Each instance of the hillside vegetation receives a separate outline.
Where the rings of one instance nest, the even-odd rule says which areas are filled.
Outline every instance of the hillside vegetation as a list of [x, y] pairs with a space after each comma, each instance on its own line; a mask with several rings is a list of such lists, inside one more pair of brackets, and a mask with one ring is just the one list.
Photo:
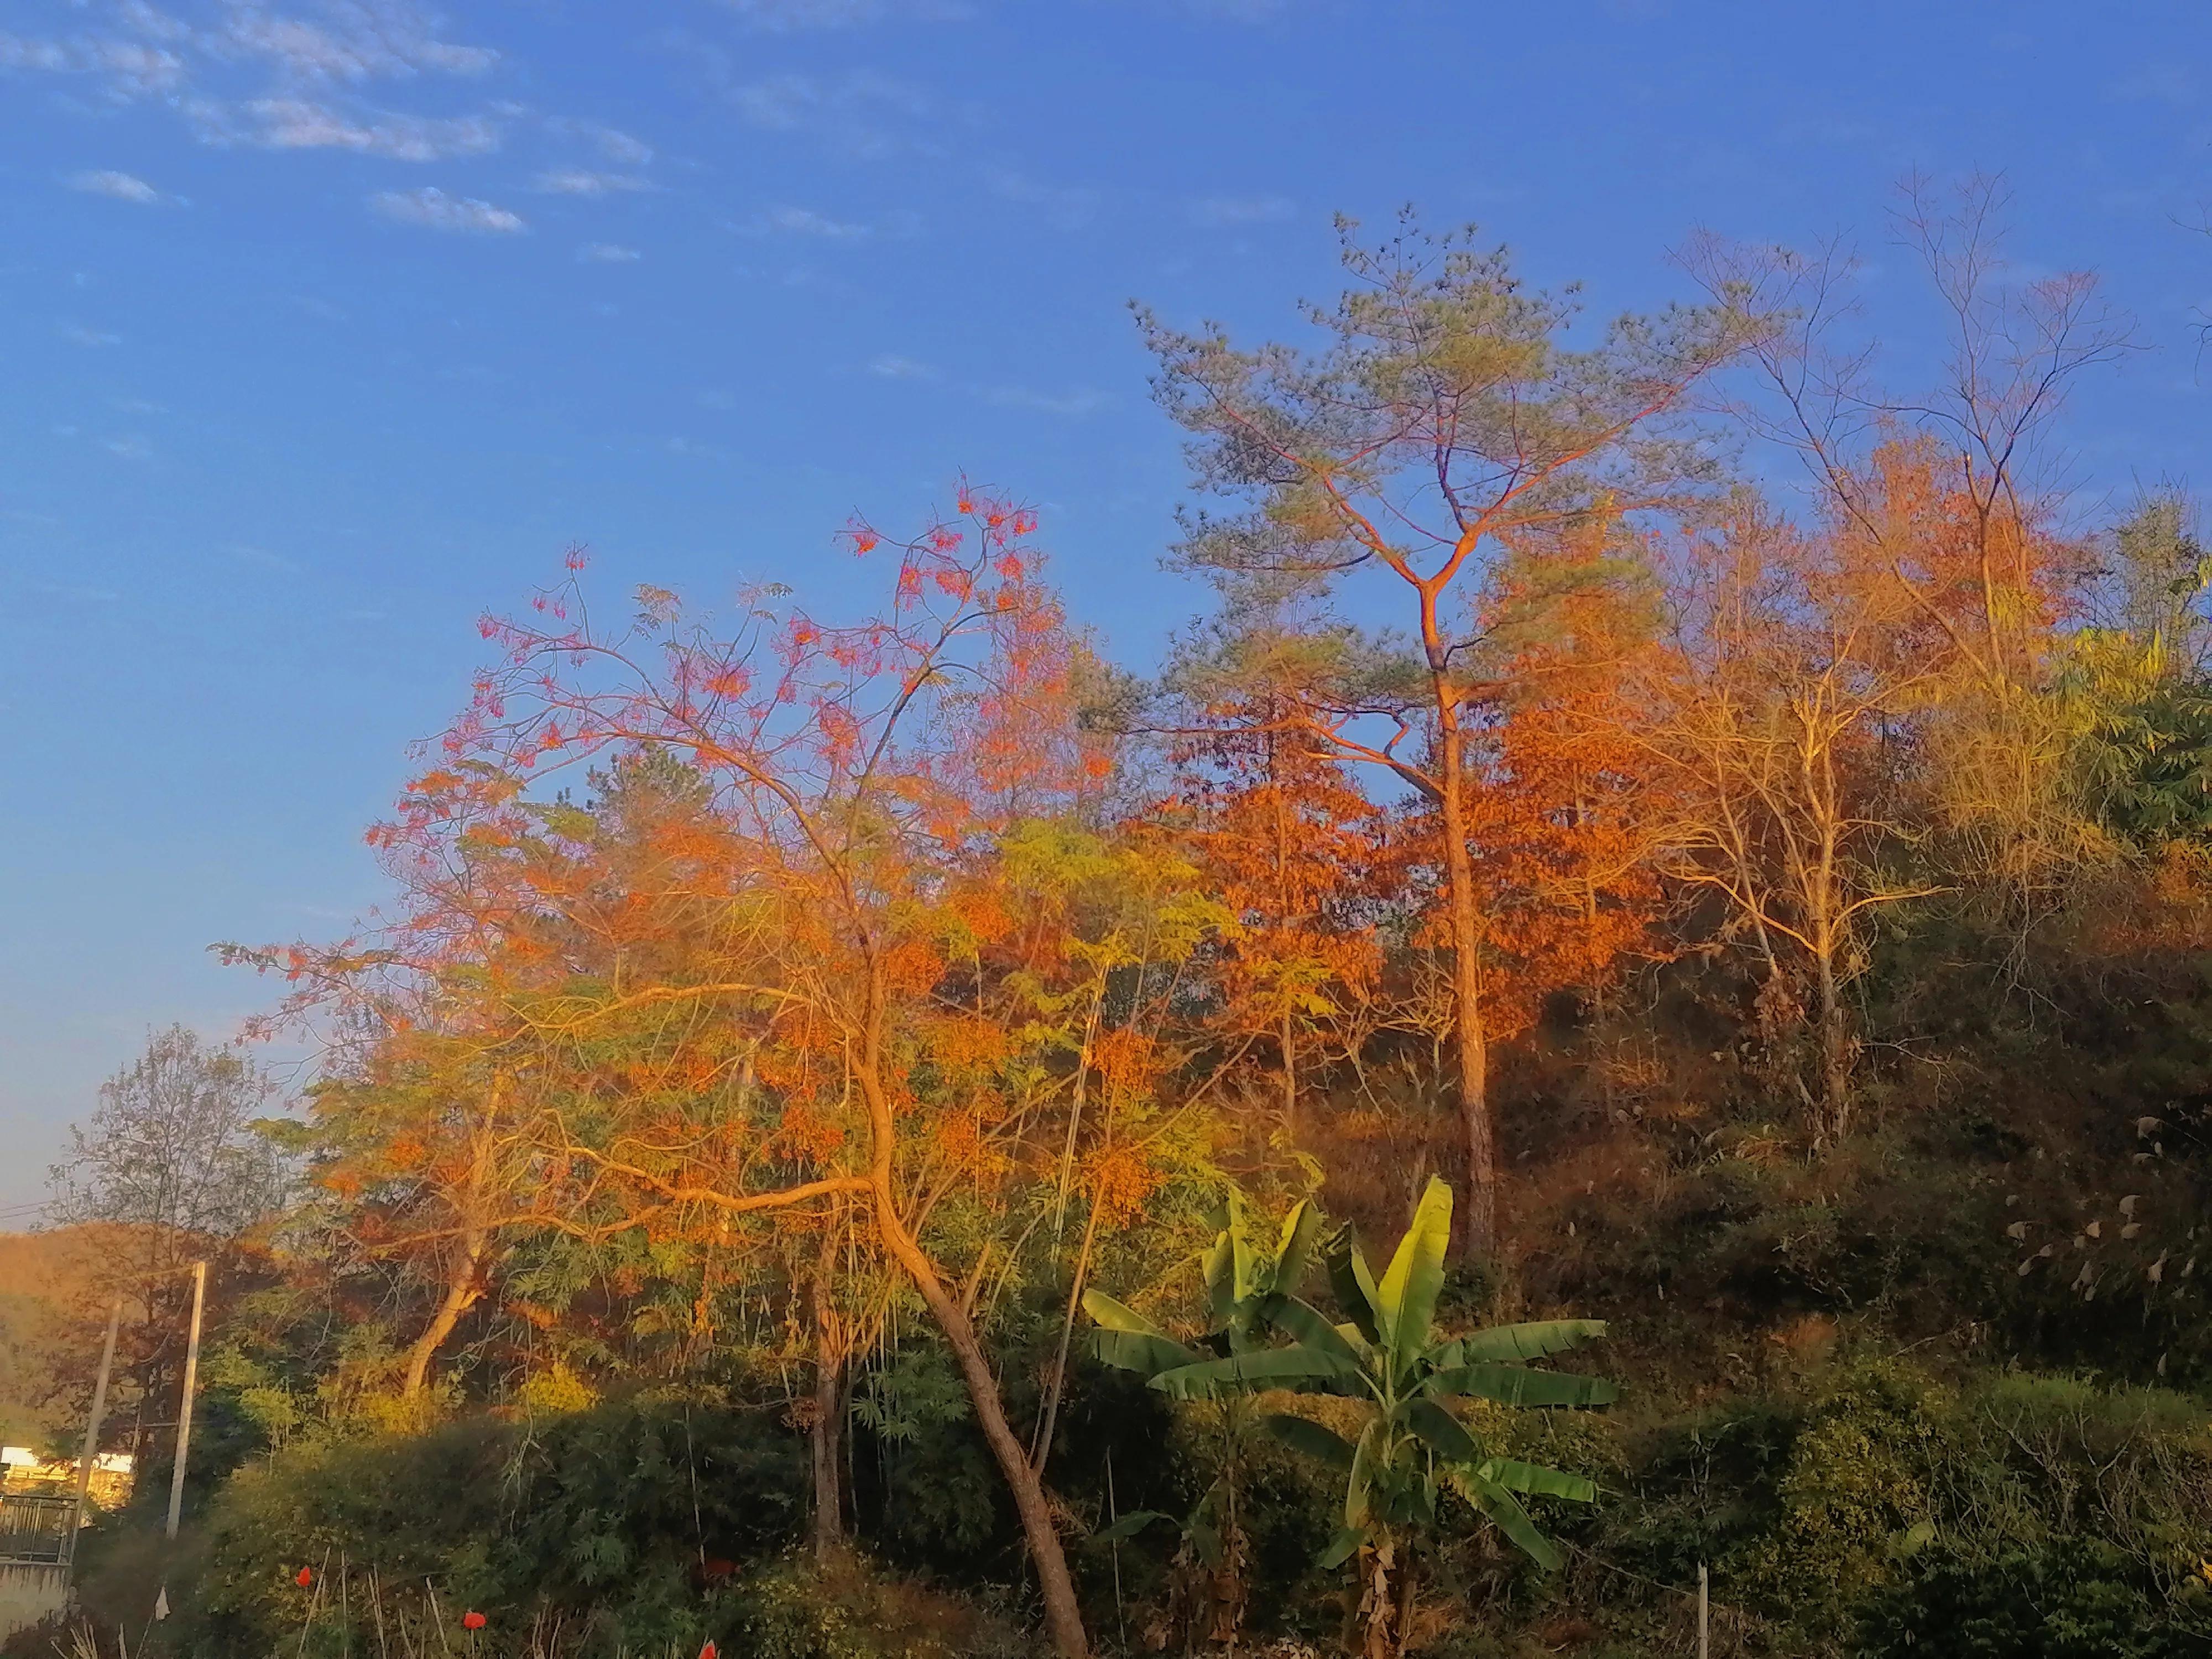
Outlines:
[[[298, 1111], [275, 1118], [251, 1062], [170, 1032], [111, 1088], [78, 1145], [64, 1214], [133, 1228], [125, 1413], [143, 1435], [176, 1389], [181, 1263], [214, 1263], [188, 1538], [165, 1567], [145, 1514], [106, 1518], [88, 1554], [88, 1607], [136, 1641], [163, 1571], [176, 1616], [146, 1638], [182, 1654], [679, 1653], [782, 1659], [1050, 1652], [1651, 1656], [1694, 1651], [1700, 1573], [1717, 1655], [2176, 1659], [2212, 1650], [2212, 1362], [2198, 1271], [2212, 1105], [2212, 566], [2172, 492], [2089, 527], [2038, 483], [2063, 390], [2124, 342], [2086, 275], [2000, 283], [1977, 194], [1907, 217], [1956, 339], [1944, 384], [1893, 395], [1869, 386], [1832, 265], [1707, 244], [1688, 261], [1699, 302], [1595, 331], [1466, 236], [1346, 241], [1347, 292], [1289, 345], [1141, 321], [1202, 496], [1171, 556], [1218, 596], [1148, 681], [1113, 667], [1048, 583], [1037, 514], [969, 483], [906, 534], [854, 522], [841, 591], [756, 591], [719, 617], [647, 587], [624, 611], [576, 556], [526, 611], [482, 623], [489, 655], [470, 702], [371, 842], [398, 896], [374, 932], [230, 951], [282, 987], [268, 1022], [323, 1045]], [[1804, 463], [1802, 489], [1759, 491], [1752, 465]]]

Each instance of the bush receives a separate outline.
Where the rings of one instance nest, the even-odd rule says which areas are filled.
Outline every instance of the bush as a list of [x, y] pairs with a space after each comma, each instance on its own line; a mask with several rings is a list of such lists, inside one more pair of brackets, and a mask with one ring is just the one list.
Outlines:
[[[701, 1588], [791, 1544], [806, 1513], [803, 1448], [774, 1416], [676, 1401], [611, 1404], [534, 1424], [477, 1416], [415, 1437], [343, 1443], [282, 1455], [235, 1474], [212, 1504], [204, 1528], [206, 1565], [186, 1643], [203, 1652], [258, 1656], [301, 1644], [303, 1626], [315, 1626], [307, 1644], [365, 1650], [378, 1616], [405, 1617], [432, 1585], [449, 1619], [469, 1608], [483, 1610], [510, 1634], [543, 1618], [568, 1621], [595, 1650], [692, 1651], [708, 1632]], [[331, 1589], [299, 1585], [302, 1567]]]

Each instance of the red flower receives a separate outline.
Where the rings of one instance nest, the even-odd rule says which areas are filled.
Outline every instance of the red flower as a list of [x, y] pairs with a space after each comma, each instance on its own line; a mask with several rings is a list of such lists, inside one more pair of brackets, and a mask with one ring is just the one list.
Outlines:
[[697, 1659], [718, 1659], [718, 1648], [711, 1638], [703, 1642]]
[[461, 1621], [464, 1629], [472, 1632], [483, 1628], [487, 1621], [485, 1615], [479, 1612], [472, 1610], [465, 1613]]
[[304, 1589], [313, 1583], [313, 1573], [310, 1567], [302, 1566], [295, 1577], [295, 1583]]

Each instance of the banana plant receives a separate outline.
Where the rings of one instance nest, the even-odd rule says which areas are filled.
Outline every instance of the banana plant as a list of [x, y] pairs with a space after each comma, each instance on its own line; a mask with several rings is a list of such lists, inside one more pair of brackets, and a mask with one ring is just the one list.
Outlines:
[[[1200, 1260], [1209, 1328], [1191, 1345], [1178, 1340], [1115, 1298], [1094, 1289], [1083, 1293], [1083, 1307], [1097, 1324], [1092, 1349], [1103, 1363], [1152, 1378], [1206, 1362], [1259, 1356], [1270, 1329], [1266, 1310], [1275, 1299], [1295, 1290], [1310, 1266], [1322, 1229], [1321, 1215], [1310, 1201], [1301, 1201], [1287, 1217], [1272, 1257], [1263, 1254], [1242, 1194], [1233, 1188], [1215, 1219], [1219, 1231]], [[1216, 1642], [1234, 1642], [1243, 1623], [1247, 1592], [1247, 1540], [1241, 1520], [1244, 1468], [1255, 1420], [1249, 1392], [1234, 1383], [1182, 1394], [1211, 1402], [1218, 1445], [1217, 1476], [1182, 1517], [1143, 1510], [1124, 1515], [1097, 1535], [1097, 1542], [1115, 1542], [1159, 1522], [1177, 1524], [1180, 1534], [1173, 1583], [1177, 1620], [1187, 1633]]]
[[1329, 1281], [1346, 1322], [1334, 1324], [1282, 1281], [1257, 1311], [1266, 1323], [1291, 1340], [1288, 1346], [1248, 1349], [1155, 1370], [1150, 1386], [1178, 1398], [1212, 1398], [1226, 1389], [1278, 1389], [1354, 1398], [1365, 1407], [1356, 1442], [1303, 1416], [1267, 1415], [1261, 1424], [1286, 1443], [1343, 1474], [1342, 1522], [1323, 1557], [1324, 1566], [1360, 1560], [1362, 1651], [1378, 1659], [1400, 1652], [1414, 1591], [1414, 1558], [1435, 1540], [1442, 1492], [1453, 1490], [1523, 1553], [1547, 1570], [1560, 1558], [1520, 1501], [1530, 1493], [1589, 1504], [1598, 1492], [1586, 1478], [1500, 1456], [1482, 1444], [1451, 1407], [1474, 1399], [1514, 1407], [1577, 1407], [1609, 1404], [1617, 1391], [1607, 1381], [1530, 1368], [1527, 1364], [1605, 1334], [1602, 1322], [1564, 1320], [1502, 1326], [1441, 1341], [1431, 1332], [1451, 1225], [1452, 1193], [1445, 1182], [1432, 1178], [1382, 1278], [1377, 1282], [1349, 1227], [1334, 1233], [1322, 1251]]

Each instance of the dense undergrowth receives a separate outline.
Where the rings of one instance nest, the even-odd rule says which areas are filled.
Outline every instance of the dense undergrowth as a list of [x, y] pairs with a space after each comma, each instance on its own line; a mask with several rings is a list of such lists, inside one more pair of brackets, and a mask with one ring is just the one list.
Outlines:
[[[2191, 1251], [2200, 1192], [2192, 1115], [2204, 1076], [2193, 1001], [2087, 1003], [2098, 1018], [1972, 1036], [1978, 1064], [1946, 1063], [1942, 1040], [1885, 1064], [1864, 1130], [1840, 1147], [1808, 1149], [1765, 1100], [1758, 1053], [1674, 1043], [1665, 1067], [1600, 1077], [1587, 1024], [1550, 1027], [1518, 1059], [1509, 1142], [1519, 1194], [1511, 1272], [1452, 1279], [1438, 1315], [1446, 1326], [1570, 1310], [1608, 1319], [1612, 1333], [1583, 1365], [1624, 1383], [1608, 1413], [1497, 1413], [1492, 1430], [1516, 1455], [1592, 1476], [1605, 1495], [1593, 1510], [1530, 1500], [1566, 1558], [1545, 1575], [1450, 1504], [1413, 1650], [1437, 1657], [1576, 1652], [1597, 1659], [1690, 1651], [1698, 1567], [1709, 1568], [1717, 1654], [2160, 1659], [2212, 1650], [2212, 1422], [2201, 1399], [2209, 1356]], [[159, 1641], [194, 1656], [388, 1651], [482, 1608], [489, 1642], [565, 1653], [690, 1653], [709, 1638], [732, 1659], [861, 1659], [1036, 1651], [1018, 1529], [942, 1346], [914, 1332], [855, 1378], [848, 1468], [854, 1550], [821, 1565], [806, 1550], [806, 1437], [771, 1377], [467, 1407], [427, 1431], [309, 1433], [276, 1454], [221, 1385], [211, 1404], [231, 1462], [176, 1570], [195, 1581]], [[1174, 1404], [1079, 1353], [1048, 1470], [1071, 1541], [1137, 1508], [1182, 1514], [1209, 1481], [1219, 1448], [1205, 1407]], [[1244, 1484], [1245, 1651], [1330, 1652], [1350, 1611], [1343, 1574], [1315, 1566], [1341, 1499], [1325, 1472], [1277, 1446], [1254, 1451]], [[1073, 1548], [1088, 1621], [1107, 1649], [1181, 1651], [1193, 1636], [1192, 1585], [1206, 1576], [1171, 1526]], [[1435, 1149], [1349, 1100], [1321, 1105], [1301, 1127], [1310, 1154], [1334, 1174], [1323, 1200], [1385, 1239]], [[1064, 1289], [1039, 1284], [993, 1326], [1015, 1411], [1031, 1413]], [[126, 1514], [93, 1547], [88, 1604], [127, 1623], [146, 1595], [145, 1547]]]

